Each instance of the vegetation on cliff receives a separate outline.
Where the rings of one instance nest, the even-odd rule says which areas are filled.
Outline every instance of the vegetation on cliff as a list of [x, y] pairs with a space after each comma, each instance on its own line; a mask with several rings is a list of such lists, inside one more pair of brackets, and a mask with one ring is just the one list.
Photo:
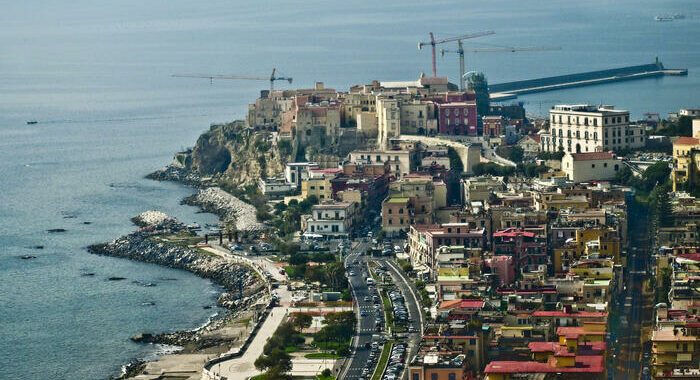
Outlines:
[[215, 177], [221, 187], [243, 187], [256, 184], [257, 179], [278, 175], [282, 172], [291, 152], [291, 146], [285, 142], [277, 143], [272, 133], [256, 133], [245, 125], [245, 121], [235, 121], [230, 123], [214, 125], [206, 132], [200, 135], [193, 149], [177, 154], [174, 164], [203, 176]]

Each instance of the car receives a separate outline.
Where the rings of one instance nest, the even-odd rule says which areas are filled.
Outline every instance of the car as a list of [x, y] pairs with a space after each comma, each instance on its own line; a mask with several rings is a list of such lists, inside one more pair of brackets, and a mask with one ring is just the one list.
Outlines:
[[360, 314], [363, 318], [365, 316], [368, 314], [364, 311], [361, 311]]
[[369, 296], [365, 296], [363, 300], [366, 302], [369, 302], [370, 300]]
[[354, 271], [350, 271], [349, 274], [349, 276], [355, 276], [356, 274]]

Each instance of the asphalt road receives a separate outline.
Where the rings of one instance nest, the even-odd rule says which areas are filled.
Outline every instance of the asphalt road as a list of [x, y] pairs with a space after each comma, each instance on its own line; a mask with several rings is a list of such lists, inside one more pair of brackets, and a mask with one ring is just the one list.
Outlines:
[[626, 284], [627, 290], [622, 292], [618, 305], [618, 311], [621, 317], [626, 317], [628, 324], [618, 329], [616, 342], [610, 342], [616, 356], [615, 368], [610, 369], [609, 377], [616, 379], [646, 379], [642, 375], [642, 367], [649, 364], [642, 362], [642, 346], [640, 342], [643, 318], [644, 320], [643, 309], [646, 301], [643, 296], [643, 283], [646, 277], [647, 264], [650, 253], [650, 243], [648, 233], [648, 210], [633, 206], [630, 210], [630, 225], [631, 249], [628, 255], [627, 266], [627, 279]]
[[[376, 287], [374, 291], [370, 291], [366, 283], [364, 274], [367, 273], [366, 256], [358, 254], [367, 250], [364, 244], [360, 244], [346, 259], [346, 266], [356, 274], [353, 276], [348, 276], [356, 302], [355, 312], [359, 322], [357, 334], [353, 344], [354, 348], [350, 358], [339, 378], [344, 379], [358, 379], [362, 378], [362, 371], [369, 361], [370, 349], [364, 348], [365, 344], [372, 341], [372, 335], [382, 333], [376, 332], [375, 324], [377, 319], [384, 320], [382, 306], [375, 311], [372, 296], [377, 295]], [[363, 310], [366, 315], [362, 316], [360, 315]], [[353, 264], [356, 260], [359, 264]], [[369, 296], [369, 300], [364, 299]]]
[[415, 332], [408, 334], [408, 347], [406, 361], [408, 364], [417, 352], [423, 330], [424, 315], [419, 298], [419, 294], [413, 283], [400, 269], [396, 263], [392, 259], [384, 258], [376, 258], [377, 262], [385, 266], [391, 273], [397, 287], [402, 293], [404, 297], [406, 306], [408, 309], [410, 321], [409, 325], [415, 329]]

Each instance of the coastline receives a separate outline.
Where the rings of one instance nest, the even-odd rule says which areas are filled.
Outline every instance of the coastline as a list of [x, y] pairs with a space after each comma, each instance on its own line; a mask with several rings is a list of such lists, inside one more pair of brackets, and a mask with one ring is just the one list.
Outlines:
[[[122, 367], [121, 375], [112, 379], [126, 379], [141, 375], [148, 375], [150, 366], [161, 369], [178, 367], [180, 362], [188, 359], [200, 362], [199, 371], [203, 371], [203, 364], [211, 358], [228, 352], [236, 346], [244, 344], [253, 327], [249, 326], [257, 306], [268, 291], [265, 280], [251, 267], [246, 264], [231, 261], [197, 247], [178, 245], [162, 241], [162, 237], [171, 234], [190, 233], [184, 224], [160, 212], [148, 211], [131, 219], [139, 228], [135, 231], [110, 242], [90, 245], [87, 249], [92, 254], [124, 258], [184, 270], [211, 281], [223, 289], [216, 302], [227, 311], [222, 315], [214, 315], [196, 329], [157, 333], [140, 333], [130, 339], [135, 342], [162, 346], [161, 351], [152, 353], [155, 358], [134, 358]], [[260, 232], [264, 226], [256, 221], [254, 207], [220, 189], [209, 187], [214, 184], [204, 180], [195, 173], [188, 173], [171, 165], [163, 169], [150, 174], [146, 178], [162, 181], [171, 181], [199, 189], [197, 193], [185, 199], [181, 203], [199, 206], [203, 211], [215, 214], [227, 225], [234, 225], [237, 231]], [[242, 297], [238, 298], [238, 291], [242, 291]]]

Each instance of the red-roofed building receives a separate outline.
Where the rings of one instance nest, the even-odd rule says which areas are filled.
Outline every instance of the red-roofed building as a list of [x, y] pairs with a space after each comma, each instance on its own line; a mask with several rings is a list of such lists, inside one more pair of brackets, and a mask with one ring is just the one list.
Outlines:
[[527, 231], [517, 228], [510, 228], [493, 233], [493, 249], [495, 255], [506, 255], [514, 257], [516, 271], [520, 271], [520, 268], [528, 265], [547, 264], [548, 260], [547, 253], [547, 243], [546, 238], [540, 238], [533, 232]]
[[622, 167], [622, 161], [615, 156], [612, 152], [591, 152], [587, 153], [570, 153], [565, 155], [562, 159], [562, 169], [566, 174], [569, 180], [578, 183], [591, 181], [610, 180], [614, 179], [616, 175]]
[[568, 354], [554, 355], [548, 362], [544, 363], [533, 361], [493, 361], [486, 366], [485, 371], [488, 380], [507, 380], [516, 378], [520, 378], [525, 374], [566, 374], [564, 378], [560, 376], [555, 378], [591, 380], [604, 379], [605, 375], [604, 356], [572, 356]]

